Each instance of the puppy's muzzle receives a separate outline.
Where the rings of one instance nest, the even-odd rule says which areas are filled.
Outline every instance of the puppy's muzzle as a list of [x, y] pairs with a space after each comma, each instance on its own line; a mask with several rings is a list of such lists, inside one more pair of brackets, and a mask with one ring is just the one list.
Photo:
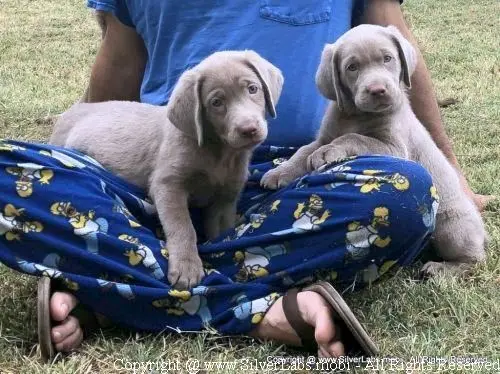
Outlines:
[[381, 84], [369, 84], [371, 85], [367, 85], [365, 89], [368, 94], [373, 98], [382, 98], [386, 96], [387, 92], [387, 88], [385, 85]]
[[259, 125], [258, 121], [251, 120], [243, 123], [237, 128], [237, 130], [239, 134], [242, 138], [246, 138], [249, 139], [253, 138], [257, 135], [259, 127]]
[[360, 90], [356, 96], [356, 105], [360, 110], [368, 112], [383, 112], [388, 110], [392, 110], [394, 105], [397, 104], [397, 96], [395, 89], [391, 83], [383, 80], [369, 82], [361, 87]]
[[234, 130], [238, 139], [238, 144], [239, 142], [243, 147], [256, 145], [260, 143], [264, 140], [267, 135], [267, 128], [265, 123], [263, 123], [257, 119], [247, 119], [249, 120], [244, 120], [237, 125]]

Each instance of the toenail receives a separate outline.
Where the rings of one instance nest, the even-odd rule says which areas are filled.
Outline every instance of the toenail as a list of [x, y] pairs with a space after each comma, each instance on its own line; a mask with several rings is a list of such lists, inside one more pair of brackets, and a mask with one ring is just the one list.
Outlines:
[[67, 312], [69, 308], [67, 304], [66, 303], [62, 303], [61, 305], [61, 309], [63, 313], [66, 313]]
[[57, 339], [58, 339], [62, 336], [60, 332], [54, 332], [54, 338]]

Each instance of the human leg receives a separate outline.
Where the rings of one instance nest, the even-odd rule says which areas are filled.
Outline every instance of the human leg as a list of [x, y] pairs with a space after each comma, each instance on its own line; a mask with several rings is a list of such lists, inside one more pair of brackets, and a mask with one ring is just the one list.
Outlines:
[[[155, 278], [151, 263], [156, 263], [165, 272], [168, 261], [168, 246], [154, 235], [156, 223], [152, 208], [141, 194], [81, 159], [71, 159], [49, 149], [38, 150], [36, 155], [18, 149], [15, 158], [2, 158], [2, 168], [19, 164], [19, 160], [42, 164], [54, 172], [53, 182], [58, 178], [65, 187], [78, 184], [72, 189], [58, 187], [39, 195], [46, 186], [33, 185], [34, 192], [29, 203], [14, 195], [2, 203], [14, 205], [8, 218], [16, 219], [21, 208], [32, 222], [40, 222], [44, 229], [33, 223], [34, 230], [22, 234], [22, 240], [37, 244], [37, 252], [28, 250], [25, 245], [6, 246], [3, 238], [2, 261], [15, 269], [36, 275], [44, 274], [64, 281], [82, 303], [124, 325], [136, 329], [159, 331], [167, 329], [186, 331], [198, 330], [208, 325], [224, 333], [248, 333], [264, 320], [270, 308], [286, 290], [294, 286], [325, 278], [335, 282], [337, 286], [354, 288], [375, 280], [390, 267], [410, 262], [420, 249], [432, 229], [424, 224], [432, 219], [430, 212], [431, 200], [426, 191], [431, 186], [430, 178], [420, 167], [403, 160], [379, 157], [353, 159], [332, 167], [322, 174], [309, 176], [276, 193], [259, 189], [258, 182], [263, 172], [277, 162], [268, 161], [253, 166], [249, 186], [244, 193], [240, 206], [245, 212], [239, 225], [213, 242], [200, 245], [199, 249], [206, 266], [206, 276], [198, 287], [182, 292], [171, 289], [165, 280]], [[85, 240], [77, 236], [95, 232], [100, 244], [97, 253], [89, 253], [83, 244]], [[14, 182], [2, 176], [2, 188], [12, 190]], [[99, 218], [107, 219], [107, 230], [99, 230], [103, 225]], [[152, 254], [156, 261], [144, 261], [148, 254]], [[405, 236], [397, 234], [403, 227], [406, 231]], [[53, 158], [40, 160], [38, 154]], [[74, 168], [82, 162], [86, 167]]]

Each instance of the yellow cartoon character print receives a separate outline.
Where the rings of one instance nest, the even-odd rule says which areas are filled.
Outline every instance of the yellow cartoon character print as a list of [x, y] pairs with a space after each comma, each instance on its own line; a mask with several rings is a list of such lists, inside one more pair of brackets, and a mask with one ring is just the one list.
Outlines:
[[391, 241], [391, 237], [381, 237], [379, 233], [379, 228], [389, 226], [389, 210], [385, 207], [378, 207], [374, 209], [374, 215], [370, 224], [365, 226], [356, 221], [352, 222], [348, 225], [348, 231], [346, 234], [346, 245], [349, 256], [349, 258], [354, 260], [363, 258], [368, 254], [372, 244], [379, 248], [383, 248], [389, 245]]
[[135, 246], [135, 248], [127, 250], [125, 254], [129, 259], [130, 265], [135, 266], [141, 264], [145, 267], [150, 270], [151, 274], [157, 279], [162, 279], [165, 277], [164, 273], [150, 248], [139, 242], [138, 238], [133, 237], [127, 234], [121, 234], [118, 238]]
[[161, 240], [160, 239], [160, 244], [161, 248], [160, 252], [163, 257], [168, 260], [169, 258], [169, 253], [168, 248], [165, 241]]
[[234, 237], [229, 239], [241, 238], [240, 237], [242, 236], [246, 233], [252, 233], [257, 229], [261, 227], [267, 217], [267, 214], [261, 213], [255, 213], [250, 215], [250, 221], [247, 223], [243, 223], [237, 226], [235, 229]]
[[440, 200], [436, 187], [433, 184], [430, 188], [430, 193], [432, 202], [429, 210], [428, 204], [423, 203], [419, 205], [418, 210], [422, 215], [422, 219], [424, 224], [429, 230], [433, 231], [435, 228], [436, 220], [436, 216], [438, 211]]
[[17, 240], [21, 240], [21, 234], [27, 234], [31, 232], [40, 232], [43, 230], [43, 226], [40, 222], [36, 221], [23, 221], [21, 217], [24, 211], [24, 208], [17, 209], [11, 204], [7, 204], [4, 208], [2, 213], [0, 213], [0, 236], [4, 236], [9, 241]]
[[304, 231], [318, 230], [323, 223], [331, 216], [329, 209], [324, 209], [324, 204], [322, 198], [318, 195], [314, 194], [310, 196], [310, 197], [308, 202], [302, 202], [297, 204], [297, 207], [293, 214], [293, 215], [296, 220], [292, 225], [294, 229]]
[[208, 305], [206, 295], [211, 292], [210, 288], [203, 286], [198, 286], [189, 291], [183, 291], [171, 289], [168, 293], [170, 297], [153, 301], [152, 305], [157, 308], [166, 310], [167, 314], [179, 316], [186, 314], [193, 316], [196, 315], [201, 319], [204, 326], [208, 326], [212, 317]]
[[237, 281], [247, 281], [266, 276], [269, 274], [267, 268], [272, 257], [287, 253], [287, 248], [286, 244], [277, 244], [264, 247], [250, 247], [243, 251], [237, 251], [234, 255], [234, 260], [240, 268], [235, 277]]
[[388, 260], [383, 263], [380, 267], [375, 264], [371, 264], [365, 269], [361, 270], [359, 274], [364, 283], [370, 284], [377, 280], [381, 277], [396, 265], [397, 261], [392, 260]]
[[46, 276], [52, 279], [60, 279], [63, 283], [66, 288], [72, 291], [76, 291], [79, 290], [79, 284], [63, 276], [62, 272], [54, 268], [49, 267], [44, 265], [26, 261], [20, 259], [16, 259], [18, 266], [20, 270], [28, 274]]
[[130, 227], [135, 228], [141, 227], [140, 223], [136, 222], [135, 218], [128, 209], [123, 201], [116, 193], [114, 198], [116, 203], [115, 204], [113, 208], [114, 212], [122, 214], [127, 219], [130, 226]]
[[386, 179], [387, 183], [391, 184], [395, 188], [400, 191], [405, 191], [409, 189], [410, 185], [410, 183], [407, 177], [399, 173], [396, 173], [385, 177], [387, 178]]
[[405, 191], [409, 189], [410, 183], [407, 177], [399, 173], [389, 174], [384, 174], [384, 172], [380, 170], [372, 170], [370, 169], [364, 170], [362, 174], [349, 173], [351, 167], [343, 165], [340, 165], [325, 172], [331, 174], [336, 174], [336, 178], [340, 181], [326, 185], [326, 189], [333, 189], [343, 185], [350, 184], [360, 188], [360, 193], [369, 193], [375, 191], [379, 191], [383, 184], [389, 184], [399, 191]]
[[257, 324], [262, 321], [266, 312], [272, 305], [280, 296], [278, 293], [272, 293], [265, 297], [251, 301], [249, 301], [245, 295], [238, 295], [235, 300], [239, 305], [233, 308], [233, 312], [236, 318], [242, 320], [246, 319], [250, 317], [252, 324]]
[[14, 183], [16, 183], [16, 191], [19, 196], [25, 198], [31, 196], [33, 192], [33, 185], [34, 181], [38, 181], [41, 184], [49, 184], [54, 175], [53, 171], [42, 166], [32, 163], [21, 163], [14, 167], [8, 167], [5, 169], [7, 173], [18, 177], [18, 180]]
[[99, 251], [98, 233], [107, 233], [108, 227], [108, 223], [106, 219], [102, 218], [95, 218], [95, 212], [91, 210], [89, 212], [85, 213], [78, 212], [76, 208], [69, 202], [56, 202], [51, 205], [50, 210], [52, 214], [65, 217], [73, 228], [74, 234], [85, 240], [87, 246], [87, 250], [91, 253], [97, 254]]
[[291, 228], [269, 233], [274, 236], [281, 236], [293, 233], [300, 234], [308, 231], [319, 230], [321, 226], [331, 215], [330, 211], [324, 208], [324, 203], [322, 198], [318, 195], [312, 194], [307, 202], [299, 202], [293, 214], [294, 221]]
[[25, 151], [26, 149], [26, 148], [12, 144], [9, 143], [3, 139], [0, 139], [0, 151], [10, 152], [17, 151]]
[[267, 205], [262, 207], [255, 213], [250, 214], [249, 217], [250, 218], [249, 222], [244, 222], [236, 226], [234, 234], [224, 239], [224, 241], [228, 241], [236, 239], [241, 237], [246, 233], [252, 233], [256, 230], [260, 228], [268, 217], [277, 213], [282, 200], [276, 200], [271, 203]]
[[360, 192], [365, 193], [369, 193], [373, 191], [380, 191], [381, 186], [385, 184], [389, 184], [399, 191], [405, 191], [409, 189], [410, 183], [407, 177], [399, 173], [392, 174], [388, 175], [376, 175], [383, 172], [376, 170], [364, 170], [362, 175], [357, 175], [353, 178], [356, 181], [355, 186], [360, 187]]
[[280, 204], [281, 204], [281, 200], [274, 200], [276, 201], [272, 202], [269, 208], [269, 212], [272, 214], [276, 214], [274, 213], [278, 212]]

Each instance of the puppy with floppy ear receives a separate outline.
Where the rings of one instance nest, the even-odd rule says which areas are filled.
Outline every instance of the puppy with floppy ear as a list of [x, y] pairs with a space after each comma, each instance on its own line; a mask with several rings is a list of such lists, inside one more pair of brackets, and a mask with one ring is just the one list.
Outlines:
[[[357, 110], [353, 102], [352, 94], [342, 81], [341, 74], [340, 58], [342, 51], [346, 44], [346, 40], [351, 39], [353, 33], [358, 33], [359, 29], [355, 28], [349, 33], [343, 35], [333, 44], [326, 45], [322, 53], [321, 61], [316, 74], [316, 84], [322, 95], [331, 100], [335, 101], [340, 111], [353, 110]], [[416, 68], [417, 56], [414, 48], [395, 26], [390, 25], [377, 31], [387, 34], [385, 35], [392, 40], [398, 51], [398, 56], [401, 66], [400, 80], [408, 89], [411, 88], [411, 76]]]
[[276, 119], [276, 112], [275, 105], [280, 97], [284, 81], [281, 71], [269, 62], [261, 57], [256, 52], [249, 50], [243, 52], [246, 60], [249, 66], [256, 74], [259, 78], [262, 84], [266, 101], [266, 107], [270, 116]]
[[182, 75], [173, 90], [167, 105], [168, 118], [173, 125], [188, 136], [196, 140], [199, 147], [203, 146], [203, 127], [202, 110], [200, 86], [200, 75], [190, 69]]
[[316, 85], [323, 96], [333, 101], [336, 101], [340, 109], [343, 110], [346, 94], [343, 88], [342, 88], [338, 69], [338, 65], [336, 55], [337, 46], [335, 44], [331, 45], [326, 45], [323, 50], [320, 63], [316, 75]]
[[274, 117], [284, 78], [279, 70], [253, 51], [226, 51], [212, 54], [181, 76], [166, 107], [130, 102], [115, 101], [91, 104], [76, 104], [61, 116], [55, 126], [50, 143], [77, 149], [96, 159], [107, 168], [128, 181], [146, 190], [153, 201], [166, 236], [169, 251], [168, 278], [171, 285], [181, 289], [191, 288], [200, 282], [204, 274], [202, 263], [197, 251], [197, 237], [187, 207], [202, 207], [204, 219], [204, 232], [207, 239], [213, 239], [235, 225], [236, 203], [247, 178], [248, 166], [253, 149], [266, 139], [267, 133], [266, 110]]
[[406, 91], [411, 87], [411, 76], [415, 69], [417, 58], [416, 51], [394, 26], [361, 25], [344, 34], [336, 43], [325, 47], [316, 77], [318, 88], [323, 95], [332, 100], [325, 115], [318, 137], [314, 142], [301, 148], [291, 159], [265, 174], [262, 179], [263, 186], [270, 188], [283, 186], [306, 173], [346, 157], [367, 154], [384, 154], [407, 158], [420, 163], [430, 172], [439, 193], [439, 199], [434, 191], [435, 203], [431, 209], [435, 212], [438, 205], [433, 242], [444, 262], [428, 262], [421, 270], [429, 276], [441, 271], [461, 273], [475, 263], [484, 261], [486, 257], [484, 249], [486, 235], [481, 217], [474, 204], [462, 189], [457, 173], [412, 111]]
[[[204, 81], [204, 76], [200, 71], [214, 69], [220, 62], [227, 58], [227, 52], [216, 52], [208, 59], [204, 61], [197, 66], [187, 71], [182, 75], [174, 89], [167, 105], [168, 118], [178, 129], [191, 138], [196, 139], [199, 147], [203, 146], [204, 142], [204, 134], [214, 129], [206, 129], [210, 124], [209, 118], [204, 116], [202, 98], [202, 89]], [[240, 61], [242, 65], [246, 66], [254, 72], [262, 86], [262, 91], [265, 101], [265, 107], [272, 118], [276, 118], [276, 112], [275, 105], [280, 97], [284, 80], [280, 70], [259, 55], [253, 51], [248, 50], [246, 51], [231, 51], [231, 58]]]
[[392, 39], [398, 50], [398, 53], [401, 64], [401, 75], [400, 80], [405, 84], [407, 88], [411, 88], [411, 77], [416, 68], [417, 60], [417, 56], [415, 48], [411, 44], [401, 33], [395, 26], [389, 25], [383, 30], [388, 33]]

